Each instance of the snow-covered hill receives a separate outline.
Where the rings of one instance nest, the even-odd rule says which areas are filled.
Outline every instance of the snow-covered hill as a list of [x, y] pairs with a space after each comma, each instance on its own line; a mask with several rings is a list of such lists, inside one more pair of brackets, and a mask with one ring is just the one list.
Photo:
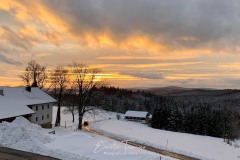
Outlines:
[[[84, 119], [94, 123], [89, 126], [93, 129], [100, 132], [106, 135], [115, 136], [119, 137], [125, 140], [133, 140], [138, 142], [144, 144], [158, 148], [167, 150], [187, 155], [196, 157], [201, 159], [227, 160], [240, 160], [240, 148], [238, 147], [240, 144], [240, 140], [235, 142], [235, 143], [232, 147], [224, 142], [223, 143], [223, 139], [214, 137], [204, 136], [182, 133], [161, 130], [152, 128], [146, 125], [135, 122], [129, 122], [124, 120], [124, 114], [121, 120], [116, 120], [116, 114], [118, 113], [113, 112], [99, 111], [98, 115], [92, 116], [88, 114], [85, 114]], [[68, 125], [72, 124], [70, 114], [64, 114], [63, 117]], [[62, 125], [64, 125], [64, 121], [62, 121]], [[56, 113], [56, 107], [54, 111]]]
[[240, 142], [238, 141], [235, 147], [227, 144], [220, 138], [219, 138], [182, 133], [161, 130], [152, 128], [146, 125], [135, 122], [130, 122], [123, 120], [119, 120], [109, 119], [111, 120], [106, 120], [94, 123], [89, 127], [104, 134], [105, 135], [121, 137], [122, 139], [126, 139], [138, 142], [139, 143], [144, 144], [158, 148], [195, 157], [202, 159], [227, 160], [240, 160], [240, 148], [237, 148]]

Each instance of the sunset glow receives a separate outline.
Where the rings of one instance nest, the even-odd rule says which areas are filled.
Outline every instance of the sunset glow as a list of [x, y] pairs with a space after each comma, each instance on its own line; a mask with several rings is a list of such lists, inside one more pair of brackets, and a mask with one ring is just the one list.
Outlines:
[[93, 66], [100, 67], [108, 84], [123, 87], [156, 87], [171, 86], [217, 88], [240, 88], [240, 38], [239, 34], [240, 30], [239, 19], [240, 13], [237, 7], [240, 3], [233, 0], [227, 4], [222, 0], [214, 0], [210, 2], [206, 0], [202, 0], [182, 2], [175, 0], [171, 2], [152, 0], [154, 1], [94, 0], [85, 1], [43, 0], [27, 1], [23, 0], [2, 0], [0, 4], [0, 44], [0, 77], [1, 85], [17, 86], [22, 84], [19, 75], [24, 69], [28, 61], [34, 59], [50, 70], [59, 65], [70, 65], [73, 61]]

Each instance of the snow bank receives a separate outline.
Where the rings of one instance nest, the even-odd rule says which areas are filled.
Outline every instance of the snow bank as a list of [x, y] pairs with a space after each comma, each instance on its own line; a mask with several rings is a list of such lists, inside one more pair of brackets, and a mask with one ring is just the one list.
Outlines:
[[30, 123], [29, 121], [22, 117], [17, 117], [15, 121], [11, 122], [13, 123], [4, 122], [1, 124], [0, 125], [0, 131], [2, 135], [0, 138], [0, 144], [4, 146], [12, 148], [13, 147], [15, 147], [22, 148], [23, 146], [30, 147], [29, 149], [34, 149], [35, 146], [31, 145], [25, 145], [29, 143], [36, 144], [44, 144], [49, 143], [53, 140], [52, 139], [50, 136], [43, 134], [42, 128], [40, 126]]
[[53, 157], [63, 159], [73, 159], [84, 160], [87, 158], [70, 153], [64, 152], [60, 150], [55, 150], [47, 148], [44, 144], [45, 144], [49, 143], [53, 141], [53, 138], [45, 132], [46, 131], [39, 126], [35, 124], [31, 123], [26, 119], [22, 117], [18, 117], [11, 123], [6, 122], [0, 123], [0, 145], [5, 147], [12, 148], [25, 151], [39, 154]]

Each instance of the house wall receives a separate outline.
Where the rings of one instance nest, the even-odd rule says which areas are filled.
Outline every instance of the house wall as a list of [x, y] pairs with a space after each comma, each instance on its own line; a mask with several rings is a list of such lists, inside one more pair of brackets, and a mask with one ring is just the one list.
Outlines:
[[51, 126], [52, 118], [52, 103], [48, 103], [46, 104], [41, 104], [30, 106], [29, 106], [35, 113], [31, 115], [30, 121], [33, 123], [38, 124], [45, 127], [48, 126], [50, 126], [46, 128], [49, 128]]

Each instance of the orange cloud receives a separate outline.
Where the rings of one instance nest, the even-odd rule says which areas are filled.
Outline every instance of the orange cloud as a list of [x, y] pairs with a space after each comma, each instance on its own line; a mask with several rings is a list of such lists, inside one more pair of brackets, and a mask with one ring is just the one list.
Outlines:
[[233, 70], [240, 70], [240, 63], [236, 63], [235, 61], [235, 63], [221, 64], [217, 66], [222, 69]]

